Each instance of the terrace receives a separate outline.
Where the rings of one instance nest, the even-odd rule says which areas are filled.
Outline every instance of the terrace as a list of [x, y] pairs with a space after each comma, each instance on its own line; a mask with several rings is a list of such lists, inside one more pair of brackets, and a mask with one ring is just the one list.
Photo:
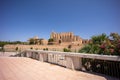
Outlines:
[[[61, 80], [118, 80], [120, 79], [119, 75], [120, 63], [120, 57], [116, 56], [97, 55], [93, 54], [87, 54], [73, 53], [61, 52], [53, 51], [49, 51], [31, 50], [27, 50], [17, 54], [12, 54], [13, 56], [17, 56], [15, 57], [4, 57], [6, 56], [10, 56], [12, 55], [7, 55], [8, 53], [6, 55], [1, 53], [0, 62], [0, 79], [3, 80], [58, 80], [56, 79]], [[100, 60], [109, 61], [113, 61], [117, 63], [115, 67], [117, 69], [112, 73], [116, 73], [114, 74], [117, 75], [117, 78], [113, 77], [111, 77], [115, 75], [110, 76], [106, 75], [93, 72], [89, 71], [89, 72], [85, 70], [84, 66], [83, 68], [82, 60], [83, 58], [87, 58]], [[113, 68], [114, 70], [114, 67], [112, 63]], [[105, 69], [101, 70], [102, 71]]]

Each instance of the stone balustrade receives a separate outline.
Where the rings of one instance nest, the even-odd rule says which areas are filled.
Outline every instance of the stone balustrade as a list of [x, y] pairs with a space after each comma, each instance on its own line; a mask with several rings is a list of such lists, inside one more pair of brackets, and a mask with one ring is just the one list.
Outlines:
[[43, 62], [47, 62], [60, 65], [70, 69], [77, 70], [75, 69], [80, 70], [81, 70], [82, 66], [82, 62], [81, 59], [84, 58], [89, 58], [103, 60], [113, 61], [117, 61], [120, 62], [120, 56], [103, 55], [93, 54], [80, 53], [66, 52], [51, 51], [36, 50], [27, 50], [23, 51], [20, 55], [22, 57], [27, 57], [31, 58], [36, 59]]

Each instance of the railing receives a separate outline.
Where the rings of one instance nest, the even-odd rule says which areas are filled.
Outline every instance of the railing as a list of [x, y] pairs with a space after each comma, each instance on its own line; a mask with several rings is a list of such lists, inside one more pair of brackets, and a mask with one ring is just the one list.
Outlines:
[[34, 50], [26, 50], [24, 51], [18, 55], [22, 57], [27, 57], [31, 58], [36, 59], [43, 62], [47, 62], [63, 66], [64, 67], [75, 70], [80, 70], [94, 72], [100, 73], [112, 76], [119, 78], [120, 78], [120, 73], [119, 75], [120, 69], [120, 56], [115, 56], [105, 55], [89, 54], [81, 53], [65, 52], [50, 51]]

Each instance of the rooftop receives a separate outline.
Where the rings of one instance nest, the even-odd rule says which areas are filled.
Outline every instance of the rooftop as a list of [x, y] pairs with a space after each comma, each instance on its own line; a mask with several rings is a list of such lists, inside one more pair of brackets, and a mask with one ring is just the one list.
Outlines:
[[30, 58], [20, 57], [0, 57], [0, 79], [3, 80], [112, 80], [112, 78], [98, 75], [94, 74], [92, 74], [80, 71], [76, 71], [72, 70], [59, 66], [48, 63], [38, 61]]

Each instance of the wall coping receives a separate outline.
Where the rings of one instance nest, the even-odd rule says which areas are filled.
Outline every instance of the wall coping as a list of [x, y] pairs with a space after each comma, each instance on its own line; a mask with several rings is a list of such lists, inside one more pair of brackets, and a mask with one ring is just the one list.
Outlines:
[[95, 54], [81, 53], [67, 52], [54, 51], [50, 51], [38, 50], [31, 50], [29, 49], [22, 52], [36, 52], [41, 53], [45, 54], [43, 53], [50, 54], [56, 54], [65, 55], [67, 57], [75, 57], [88, 58], [97, 59], [104, 60], [115, 61], [119, 61], [120, 63], [120, 56], [108, 55], [103, 55]]

